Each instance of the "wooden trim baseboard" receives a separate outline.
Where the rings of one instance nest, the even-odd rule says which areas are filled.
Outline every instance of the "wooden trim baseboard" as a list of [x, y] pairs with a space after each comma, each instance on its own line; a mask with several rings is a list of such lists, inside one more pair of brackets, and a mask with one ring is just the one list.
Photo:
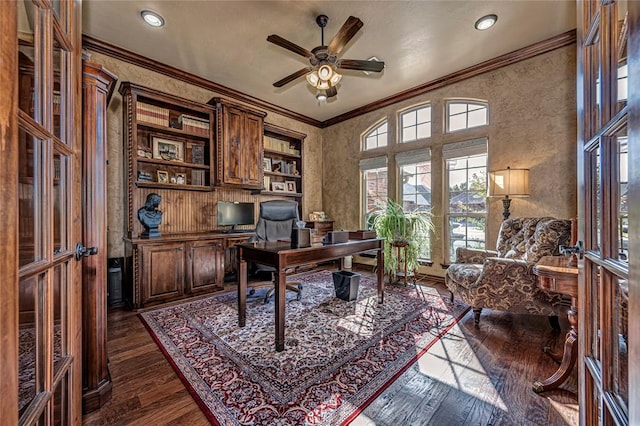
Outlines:
[[87, 35], [83, 35], [83, 48], [87, 49], [154, 71], [190, 84], [210, 90], [216, 93], [287, 117], [319, 128], [325, 128], [359, 116], [451, 84], [525, 60], [576, 43], [576, 29], [564, 33], [458, 71], [347, 112], [324, 121], [320, 121], [284, 108], [179, 69], [159, 62]]

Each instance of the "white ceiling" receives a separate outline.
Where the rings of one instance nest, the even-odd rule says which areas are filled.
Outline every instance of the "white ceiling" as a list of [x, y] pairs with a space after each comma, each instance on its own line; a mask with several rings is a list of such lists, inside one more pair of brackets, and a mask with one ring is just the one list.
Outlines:
[[[575, 0], [526, 1], [522, 0], [483, 1], [272, 1], [84, 0], [83, 5], [83, 33], [317, 120], [322, 121], [484, 61], [557, 35], [575, 28]], [[350, 15], [360, 18], [365, 24], [340, 54], [341, 58], [366, 59], [374, 55], [387, 64], [381, 74], [342, 70], [343, 78], [336, 97], [327, 102], [316, 102], [315, 93], [302, 77], [281, 88], [272, 87], [274, 82], [308, 65], [308, 59], [265, 41], [268, 35], [276, 34], [309, 50], [320, 45], [321, 32], [315, 21], [318, 14], [328, 14], [329, 22], [325, 30], [325, 45], [330, 41]], [[145, 9], [156, 11], [164, 17], [166, 24], [161, 28], [148, 27], [141, 19], [140, 12]], [[492, 13], [499, 17], [495, 27], [483, 32], [473, 29], [478, 17]]]

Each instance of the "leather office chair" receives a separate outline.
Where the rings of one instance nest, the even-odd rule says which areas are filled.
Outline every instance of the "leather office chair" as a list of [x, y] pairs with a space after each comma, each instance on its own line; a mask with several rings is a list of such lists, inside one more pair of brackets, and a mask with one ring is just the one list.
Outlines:
[[[256, 241], [275, 241], [279, 239], [287, 239], [291, 238], [292, 229], [299, 220], [298, 207], [298, 203], [294, 201], [282, 200], [260, 202], [259, 218], [256, 227]], [[269, 266], [256, 263], [256, 272], [262, 271], [271, 273], [274, 283], [274, 287], [269, 290], [265, 296], [264, 303], [266, 304], [275, 291], [275, 268]], [[291, 282], [286, 284], [287, 289], [297, 293], [297, 300], [301, 299], [302, 284], [298, 282]]]

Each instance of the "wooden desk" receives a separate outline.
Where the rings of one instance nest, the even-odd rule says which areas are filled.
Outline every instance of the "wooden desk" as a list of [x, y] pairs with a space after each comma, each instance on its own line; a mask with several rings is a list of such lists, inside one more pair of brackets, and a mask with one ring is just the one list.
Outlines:
[[542, 381], [536, 381], [533, 385], [534, 392], [538, 393], [558, 388], [568, 377], [576, 363], [578, 352], [577, 341], [578, 337], [577, 326], [578, 322], [577, 309], [578, 285], [578, 267], [568, 266], [569, 258], [561, 256], [545, 256], [534, 266], [533, 271], [539, 278], [539, 285], [543, 290], [571, 295], [571, 307], [568, 313], [569, 322], [571, 327], [565, 338], [564, 350], [558, 370], [550, 377]]
[[244, 328], [246, 320], [247, 261], [252, 261], [271, 266], [276, 269], [275, 314], [275, 347], [278, 352], [284, 350], [285, 302], [286, 276], [285, 272], [287, 268], [338, 259], [368, 251], [377, 250], [377, 281], [378, 303], [383, 303], [384, 291], [384, 281], [383, 277], [384, 265], [383, 239], [351, 240], [345, 243], [326, 245], [316, 245], [306, 248], [291, 248], [290, 242], [266, 241], [240, 244], [236, 245], [238, 252], [238, 271], [239, 275], [238, 296], [238, 325]]

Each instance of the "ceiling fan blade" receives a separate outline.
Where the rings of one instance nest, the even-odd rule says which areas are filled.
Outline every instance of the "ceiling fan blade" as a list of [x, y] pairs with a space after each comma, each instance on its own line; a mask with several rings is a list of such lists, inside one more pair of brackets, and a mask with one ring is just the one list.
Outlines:
[[327, 98], [329, 98], [333, 97], [337, 95], [337, 91], [336, 87], [333, 87], [333, 86], [326, 90], [326, 94]]
[[355, 70], [359, 70], [371, 72], [381, 72], [384, 68], [384, 62], [380, 61], [360, 60], [342, 59], [337, 62], [338, 68]]
[[310, 67], [306, 67], [304, 68], [299, 70], [293, 73], [274, 83], [273, 86], [277, 87], [281, 87], [294, 80], [308, 73], [311, 69]]
[[363, 25], [363, 23], [360, 19], [356, 17], [350, 16], [343, 25], [339, 31], [334, 37], [331, 41], [328, 47], [328, 53], [332, 55], [336, 55], [340, 53], [346, 45], [360, 29]]
[[277, 35], [273, 34], [267, 37], [267, 41], [277, 45], [299, 55], [309, 58], [313, 57], [313, 53], [308, 50]]

